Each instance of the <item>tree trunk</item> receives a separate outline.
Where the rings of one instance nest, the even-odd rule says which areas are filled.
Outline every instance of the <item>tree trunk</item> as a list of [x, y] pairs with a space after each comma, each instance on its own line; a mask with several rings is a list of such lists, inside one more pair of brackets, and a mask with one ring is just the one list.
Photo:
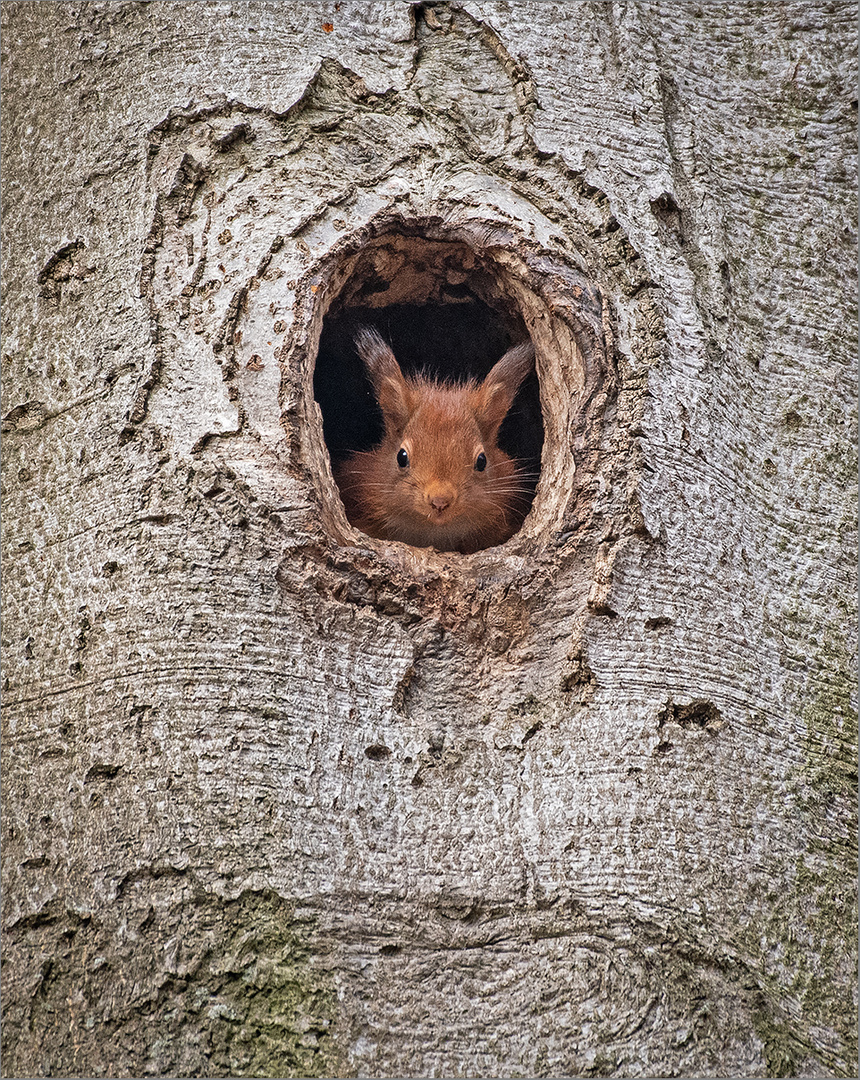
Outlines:
[[[855, 11], [849, 3], [271, 3], [4, 3], [4, 894], [4, 1075], [856, 1076], [856, 720], [854, 687]], [[463, 353], [530, 334], [538, 357], [541, 475], [529, 518], [507, 544], [465, 556], [371, 539], [349, 525], [330, 471], [340, 417], [374, 410], [346, 355], [350, 320], [376, 318], [404, 336], [425, 313], [456, 325]]]

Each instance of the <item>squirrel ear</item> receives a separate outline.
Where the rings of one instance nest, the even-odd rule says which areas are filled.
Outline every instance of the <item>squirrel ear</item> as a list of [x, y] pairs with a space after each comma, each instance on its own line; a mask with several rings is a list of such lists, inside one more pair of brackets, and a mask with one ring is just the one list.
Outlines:
[[391, 348], [374, 328], [360, 327], [354, 337], [354, 342], [374, 387], [387, 429], [403, 429], [412, 409], [411, 393]]
[[499, 427], [507, 414], [522, 382], [534, 367], [534, 347], [530, 341], [510, 349], [494, 366], [476, 392], [476, 416], [486, 438], [495, 437]]

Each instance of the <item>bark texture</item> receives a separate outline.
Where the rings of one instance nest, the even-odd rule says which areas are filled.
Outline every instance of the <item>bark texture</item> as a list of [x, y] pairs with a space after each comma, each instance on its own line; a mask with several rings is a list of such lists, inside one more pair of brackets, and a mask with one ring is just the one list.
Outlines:
[[[3, 3], [4, 375], [3, 1065], [4, 1075], [856, 1076], [855, 378], [855, 8], [850, 3], [392, 3]], [[373, 541], [348, 527], [332, 478], [312, 376], [323, 321], [339, 311], [461, 301], [463, 288], [536, 344], [544, 429], [542, 480], [524, 529], [503, 547], [461, 557]]]

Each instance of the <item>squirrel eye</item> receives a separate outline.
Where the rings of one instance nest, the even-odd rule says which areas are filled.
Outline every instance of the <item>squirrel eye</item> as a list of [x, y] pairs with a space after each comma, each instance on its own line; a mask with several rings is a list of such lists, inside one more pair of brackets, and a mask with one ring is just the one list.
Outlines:
[[409, 458], [406, 449], [402, 448], [398, 451], [396, 459], [398, 466], [402, 469], [406, 468], [409, 463]]
[[485, 454], [482, 451], [477, 457], [474, 468], [478, 471], [481, 472], [485, 470], [487, 463], [487, 459]]

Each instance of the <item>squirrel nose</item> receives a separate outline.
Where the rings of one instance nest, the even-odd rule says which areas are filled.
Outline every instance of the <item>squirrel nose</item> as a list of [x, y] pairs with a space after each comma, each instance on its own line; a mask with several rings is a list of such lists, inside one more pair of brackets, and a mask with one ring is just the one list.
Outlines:
[[455, 494], [450, 485], [437, 483], [434, 483], [425, 490], [425, 499], [435, 514], [440, 515], [451, 506], [455, 499]]

